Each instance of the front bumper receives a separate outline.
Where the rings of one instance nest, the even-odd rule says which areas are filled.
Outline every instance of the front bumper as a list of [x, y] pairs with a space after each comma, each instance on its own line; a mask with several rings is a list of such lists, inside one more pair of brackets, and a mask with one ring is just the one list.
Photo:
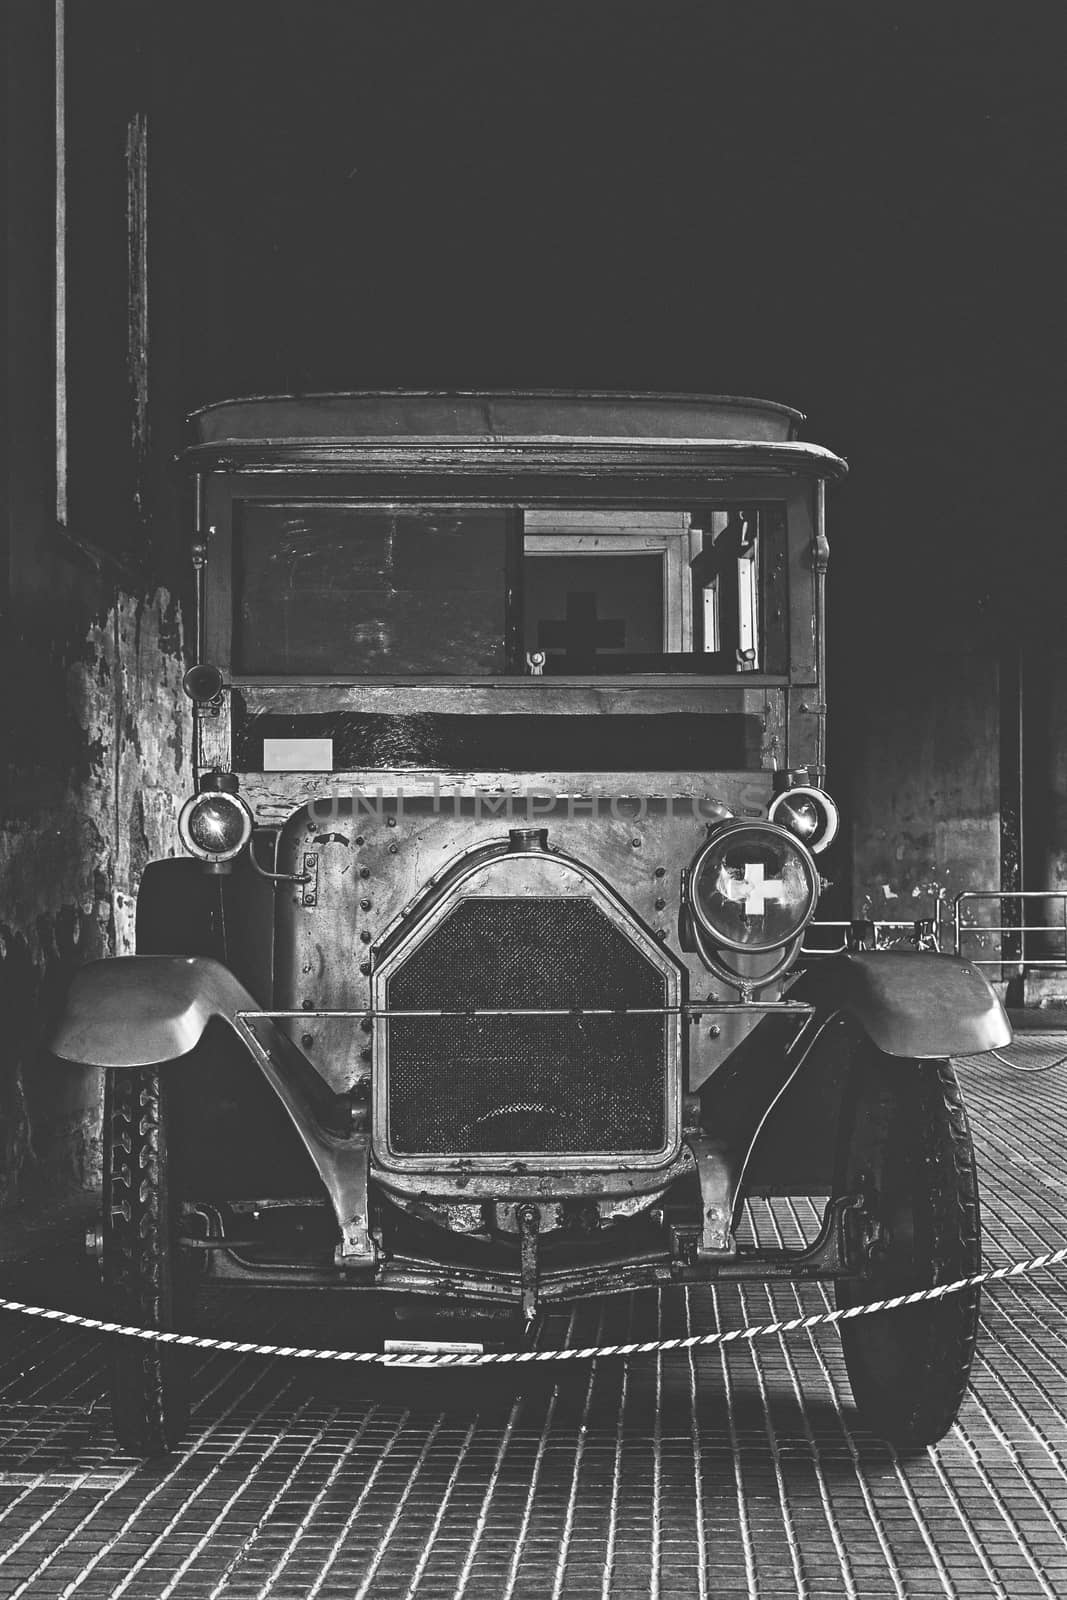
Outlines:
[[429, 1300], [447, 1306], [524, 1310], [528, 1321], [534, 1309], [655, 1286], [737, 1279], [832, 1280], [841, 1275], [860, 1275], [864, 1268], [855, 1244], [863, 1236], [864, 1214], [862, 1196], [841, 1196], [829, 1202], [817, 1237], [800, 1249], [770, 1250], [744, 1246], [721, 1258], [703, 1256], [697, 1248], [691, 1196], [676, 1195], [651, 1213], [585, 1238], [549, 1236], [511, 1243], [503, 1239], [473, 1239], [405, 1220], [399, 1230], [386, 1228], [387, 1247], [364, 1273], [341, 1270], [322, 1255], [284, 1258], [232, 1233], [218, 1220], [206, 1237], [187, 1237], [185, 1247], [207, 1258], [206, 1279], [216, 1286], [309, 1287]]

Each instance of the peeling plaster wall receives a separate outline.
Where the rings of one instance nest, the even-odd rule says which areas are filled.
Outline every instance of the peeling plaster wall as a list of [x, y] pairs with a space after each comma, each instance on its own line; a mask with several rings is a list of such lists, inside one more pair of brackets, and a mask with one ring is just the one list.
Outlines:
[[70, 974], [84, 960], [132, 952], [135, 893], [146, 862], [177, 849], [176, 817], [189, 786], [190, 718], [182, 688], [180, 612], [164, 589], [142, 599], [118, 593], [66, 651], [51, 637], [37, 647], [22, 629], [23, 682], [42, 684], [44, 693], [29, 693], [23, 735], [12, 798], [0, 830], [0, 987], [5, 1025], [0, 1074], [0, 1203], [92, 1184], [99, 1178], [99, 1078], [58, 1064], [42, 1049], [42, 1038]]
[[950, 917], [953, 899], [960, 890], [1000, 888], [999, 785], [999, 719], [997, 669], [992, 654], [901, 654], [899, 662], [865, 678], [862, 712], [857, 719], [847, 756], [852, 775], [853, 853], [853, 916], [907, 921], [938, 916]]
[[[56, 1200], [99, 1179], [101, 1077], [58, 1064], [42, 1044], [69, 978], [82, 961], [130, 951], [137, 884], [148, 858], [174, 853], [176, 813], [189, 787], [190, 715], [182, 690], [182, 625], [176, 587], [186, 566], [169, 474], [178, 407], [171, 368], [157, 356], [154, 375], [157, 422], [132, 403], [144, 390], [144, 372], [132, 358], [147, 353], [140, 280], [133, 271], [141, 220], [129, 211], [128, 121], [146, 93], [133, 7], [66, 8], [79, 30], [68, 79], [67, 388], [70, 460], [67, 533], [57, 526], [55, 9], [36, 0], [10, 0], [0, 11], [6, 98], [7, 385], [0, 390], [0, 714], [2, 721], [0, 789], [0, 1203]], [[141, 455], [152, 444], [152, 495], [138, 500], [130, 487], [146, 482]], [[166, 306], [163, 275], [156, 310]]]

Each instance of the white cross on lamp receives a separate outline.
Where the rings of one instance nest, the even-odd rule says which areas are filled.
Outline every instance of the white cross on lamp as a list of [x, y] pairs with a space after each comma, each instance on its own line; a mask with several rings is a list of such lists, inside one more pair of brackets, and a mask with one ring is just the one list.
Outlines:
[[763, 863], [751, 863], [744, 866], [744, 877], [736, 878], [724, 867], [720, 875], [719, 890], [728, 899], [741, 905], [745, 918], [765, 915], [766, 900], [780, 900], [785, 897], [786, 885], [783, 879], [766, 878]]

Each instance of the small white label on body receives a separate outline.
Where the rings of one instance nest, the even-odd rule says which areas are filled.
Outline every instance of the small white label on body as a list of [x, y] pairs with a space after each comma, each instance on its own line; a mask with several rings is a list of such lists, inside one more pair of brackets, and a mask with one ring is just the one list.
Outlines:
[[329, 738], [263, 738], [263, 771], [333, 771], [333, 741]]

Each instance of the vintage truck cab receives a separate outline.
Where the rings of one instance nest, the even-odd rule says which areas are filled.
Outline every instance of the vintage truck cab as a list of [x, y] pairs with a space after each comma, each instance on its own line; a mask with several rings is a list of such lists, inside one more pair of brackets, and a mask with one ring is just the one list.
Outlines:
[[[402, 392], [234, 400], [195, 413], [184, 461], [195, 496], [196, 623], [186, 688], [194, 702], [196, 787], [181, 810], [182, 855], [148, 865], [137, 906], [137, 955], [82, 968], [51, 1044], [61, 1058], [106, 1069], [103, 1267], [115, 1318], [168, 1329], [203, 1282], [348, 1293], [357, 1348], [362, 1293], [511, 1310], [518, 1339], [544, 1306], [631, 1288], [743, 1276], [826, 1278], [846, 1306], [976, 1272], [981, 1250], [973, 1152], [951, 1060], [1007, 1042], [1007, 1021], [984, 977], [948, 955], [806, 949], [839, 812], [825, 785], [825, 500], [846, 463], [798, 436], [801, 414], [773, 402], [717, 396]], [[855, 1400], [870, 1427], [906, 1445], [940, 1437], [964, 1395], [979, 1313], [975, 1291], [904, 1311], [857, 1318], [842, 1333]], [[111, 1401], [119, 1439], [148, 1454], [172, 1447], [187, 1424], [187, 1400], [174, 1351], [117, 1340]], [[739, 1245], [742, 1205], [753, 1193], [827, 1196], [824, 1228], [802, 1251]]]

